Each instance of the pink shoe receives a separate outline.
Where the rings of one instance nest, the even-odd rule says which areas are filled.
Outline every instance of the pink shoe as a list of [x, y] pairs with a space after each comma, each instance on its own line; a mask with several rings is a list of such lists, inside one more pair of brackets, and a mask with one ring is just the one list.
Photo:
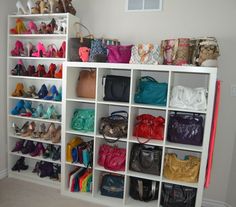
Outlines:
[[32, 54], [35, 53], [35, 46], [30, 42], [28, 42], [27, 45], [27, 57], [32, 57]]
[[15, 44], [15, 47], [12, 51], [11, 49], [11, 55], [14, 56], [24, 56], [24, 50], [23, 43], [21, 41], [17, 40]]
[[64, 40], [60, 48], [57, 52], [57, 57], [60, 58], [65, 58], [66, 44], [66, 43]]
[[57, 57], [57, 51], [58, 51], [55, 44], [50, 44], [49, 46], [48, 44], [47, 51], [45, 54], [45, 57]]
[[38, 30], [36, 25], [33, 21], [29, 21], [28, 24], [28, 28], [27, 32], [30, 34], [38, 34]]
[[32, 57], [44, 57], [44, 56], [46, 53], [46, 51], [43, 43], [41, 42], [40, 41], [37, 45], [37, 51], [33, 53], [32, 52]]

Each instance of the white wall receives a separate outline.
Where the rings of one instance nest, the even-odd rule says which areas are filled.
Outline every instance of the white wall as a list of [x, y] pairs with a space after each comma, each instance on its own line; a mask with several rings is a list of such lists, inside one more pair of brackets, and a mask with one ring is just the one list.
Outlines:
[[[164, 0], [164, 8], [163, 12], [158, 12], [128, 13], [124, 12], [125, 4], [125, 0], [78, 0], [79, 13], [78, 14], [82, 21], [91, 31], [97, 38], [102, 36], [120, 39], [122, 43], [153, 42], [160, 42], [160, 40], [170, 38], [184, 37], [215, 36], [219, 41], [221, 52], [218, 77], [222, 80], [222, 94], [216, 142], [211, 185], [209, 189], [205, 191], [205, 198], [221, 201], [225, 203], [227, 196], [228, 184], [231, 183], [230, 174], [236, 129], [235, 125], [236, 105], [236, 97], [230, 97], [230, 84], [236, 84], [235, 54], [236, 42], [236, 29], [235, 25], [236, 13], [236, 0], [230, 0], [225, 1], [219, 0]], [[236, 179], [232, 175], [231, 179]]]

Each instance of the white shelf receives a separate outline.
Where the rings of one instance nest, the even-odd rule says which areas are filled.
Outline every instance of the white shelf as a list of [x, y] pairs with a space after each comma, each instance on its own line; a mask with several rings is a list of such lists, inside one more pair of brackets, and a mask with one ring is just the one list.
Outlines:
[[206, 111], [202, 111], [187, 109], [175, 108], [169, 107], [168, 110], [171, 111], [184, 112], [191, 113], [204, 114], [208, 113]]
[[39, 19], [43, 19], [50, 20], [49, 18], [58, 17], [65, 17], [65, 18], [67, 17], [67, 13], [51, 13], [47, 14], [18, 14], [10, 15], [7, 17], [12, 18], [24, 18], [28, 20], [29, 19], [35, 18]]
[[62, 79], [54, 78], [48, 78], [40, 77], [26, 76], [17, 76], [9, 75], [9, 78], [14, 79], [27, 79], [31, 80], [46, 81], [58, 81], [62, 82]]
[[126, 205], [130, 207], [148, 207], [146, 206], [151, 207], [157, 207], [158, 200], [151, 201], [147, 202], [135, 200], [130, 197], [129, 197], [127, 201], [126, 200]]
[[97, 101], [98, 104], [110, 105], [119, 106], [124, 106], [128, 107], [129, 105], [129, 103], [127, 102], [120, 102], [106, 101]]
[[94, 167], [94, 169], [99, 171], [113, 173], [123, 175], [125, 175], [125, 171], [114, 171], [106, 169], [104, 167], [97, 165]]
[[13, 115], [9, 115], [9, 118], [13, 118], [27, 120], [36, 121], [43, 122], [52, 123], [61, 124], [61, 121], [57, 120], [48, 119], [36, 118], [29, 117], [19, 116]]
[[163, 177], [162, 182], [166, 183], [179, 185], [188, 187], [197, 188], [199, 187], [198, 183], [191, 183], [179, 181], [171, 180], [164, 178]]
[[166, 145], [165, 143], [166, 148], [170, 148], [184, 150], [190, 151], [201, 152], [203, 151], [203, 147], [201, 146], [188, 145], [175, 143], [170, 142], [166, 141]]
[[53, 104], [57, 104], [61, 105], [63, 103], [60, 101], [54, 101], [39, 99], [30, 98], [16, 97], [9, 97], [9, 99], [18, 100], [30, 101], [35, 102], [46, 103]]
[[129, 170], [128, 169], [127, 175], [133, 177], [141, 178], [155, 181], [159, 181], [161, 180], [160, 176], [156, 175], [141, 173], [142, 172], [137, 172]]
[[32, 57], [18, 56], [9, 56], [9, 59], [15, 59], [19, 60], [17, 59], [28, 60], [38, 60], [42, 61], [40, 60], [54, 61], [58, 61], [62, 62], [66, 61], [66, 58], [54, 58], [40, 57]]
[[[144, 144], [150, 145], [163, 147], [164, 143], [164, 141], [154, 140], [156, 139], [151, 139], [146, 143]], [[147, 141], [147, 139], [145, 138], [139, 138], [139, 142], [138, 139], [137, 138], [132, 136], [131, 138], [130, 136], [129, 142], [132, 143], [140, 143], [140, 142], [143, 143]]]
[[71, 102], [75, 102], [90, 103], [95, 103], [95, 100], [94, 99], [82, 98], [67, 98], [66, 101]]
[[47, 144], [56, 145], [61, 146], [61, 143], [52, 143], [52, 141], [45, 140], [38, 138], [24, 137], [16, 135], [9, 135], [9, 137], [14, 138], [20, 139], [24, 140], [37, 142]]
[[[83, 164], [77, 163], [66, 162], [65, 164], [68, 165], [80, 167], [85, 168], [86, 168], [88, 167]], [[90, 166], [89, 168], [91, 168]]]
[[43, 38], [48, 39], [64, 39], [68, 36], [65, 34], [12, 34], [8, 36], [11, 38], [25, 38], [32, 39], [37, 38], [35, 39], [40, 38], [41, 40], [41, 38], [45, 39]]
[[167, 107], [163, 106], [154, 105], [142, 104], [133, 104], [131, 105], [132, 107], [141, 108], [153, 109], [158, 110], [167, 110]]
[[[120, 142], [127, 142], [127, 138], [121, 138], [117, 141]], [[100, 139], [104, 139], [105, 140], [103, 136], [104, 135], [97, 134], [96, 137]], [[106, 139], [111, 140], [117, 140], [117, 138], [111, 137], [107, 137], [106, 135]]]
[[94, 132], [84, 132], [73, 130], [67, 130], [66, 132], [67, 134], [71, 134], [83, 136], [94, 137]]
[[19, 156], [32, 159], [42, 161], [44, 161], [57, 164], [61, 164], [61, 161], [55, 161], [51, 159], [46, 159], [42, 157], [44, 156], [39, 156], [33, 157], [27, 154], [23, 154], [20, 152], [10, 152], [10, 154], [15, 156]]

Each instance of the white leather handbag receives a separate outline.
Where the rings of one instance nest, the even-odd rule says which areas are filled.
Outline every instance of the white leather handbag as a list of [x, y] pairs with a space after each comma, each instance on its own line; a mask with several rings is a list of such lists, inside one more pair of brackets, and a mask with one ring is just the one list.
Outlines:
[[197, 110], [202, 111], [206, 110], [207, 104], [206, 96], [207, 92], [208, 91], [204, 88], [194, 88], [194, 89], [182, 86], [176, 86], [174, 87], [173, 87], [170, 100], [170, 107], [180, 108], [185, 109]]

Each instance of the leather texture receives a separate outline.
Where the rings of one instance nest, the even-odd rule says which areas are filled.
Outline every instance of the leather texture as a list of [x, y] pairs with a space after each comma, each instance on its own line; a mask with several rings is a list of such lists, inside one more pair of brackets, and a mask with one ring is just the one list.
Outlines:
[[108, 52], [108, 62], [111, 63], [129, 63], [131, 57], [131, 53], [132, 45], [122, 46], [124, 45], [109, 45], [107, 46]]
[[95, 98], [96, 88], [96, 70], [81, 70], [79, 76], [77, 83], [76, 92], [77, 96], [80, 97], [85, 98], [89, 98], [93, 99]]
[[164, 171], [163, 175], [168, 179], [172, 180], [181, 181], [192, 183], [197, 183], [198, 181], [199, 172], [200, 168], [200, 158], [198, 158], [194, 156], [188, 156], [186, 160], [182, 160], [178, 159], [176, 154], [170, 153], [172, 154], [166, 154], [165, 157], [164, 167]]

